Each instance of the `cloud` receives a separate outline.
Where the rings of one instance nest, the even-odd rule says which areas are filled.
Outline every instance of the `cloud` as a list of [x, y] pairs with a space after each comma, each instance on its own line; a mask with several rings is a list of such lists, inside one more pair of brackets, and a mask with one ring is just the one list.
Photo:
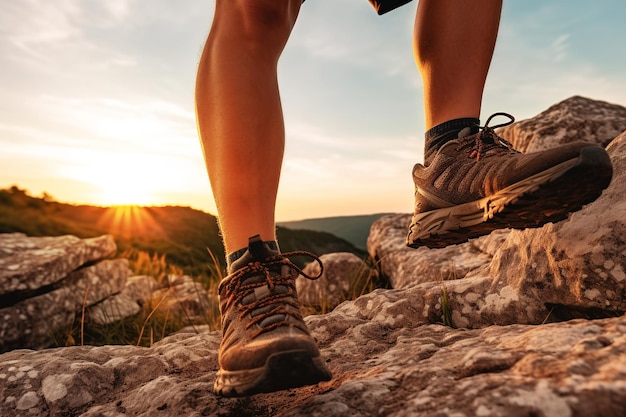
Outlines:
[[[22, 2], [1, 2], [0, 7], [0, 32], [10, 48], [14, 48], [12, 55], [23, 54], [40, 61], [45, 59], [48, 52], [46, 47], [68, 41], [80, 33], [78, 29], [72, 22], [72, 17], [79, 13], [72, 0], [61, 0], [53, 2], [26, 1]], [[7, 48], [6, 44], [3, 49]]]
[[[577, 2], [574, 8], [570, 2], [554, 1], [535, 7], [523, 2], [505, 2], [504, 12], [499, 37], [484, 96], [483, 117], [495, 111], [506, 111], [514, 113], [518, 119], [532, 117], [555, 103], [574, 95], [583, 95], [594, 98], [626, 104], [626, 80], [621, 69], [615, 71], [607, 64], [613, 60], [624, 62], [624, 55], [616, 56], [609, 50], [614, 47], [601, 39], [623, 38], [623, 25], [604, 23], [612, 17], [607, 12], [611, 2], [600, 3], [603, 7], [588, 2]], [[612, 2], [617, 8], [618, 2]]]
[[130, 15], [130, 0], [106, 0], [108, 1], [99, 3], [109, 12], [108, 14], [114, 18], [119, 21], [127, 19]]
[[136, 101], [102, 97], [82, 97], [72, 98], [52, 96], [44, 96], [41, 104], [46, 110], [46, 118], [51, 122], [62, 120], [68, 136], [91, 143], [90, 147], [113, 150], [121, 153], [125, 152], [136, 156], [149, 154], [164, 154], [170, 157], [196, 157], [199, 150], [195, 125], [195, 117], [192, 112], [176, 103], [148, 97]]
[[[14, 76], [38, 76], [60, 78], [61, 73], [73, 72], [74, 76], [99, 69], [104, 71], [116, 66], [131, 66], [136, 64], [135, 59], [117, 50], [88, 32], [93, 31], [95, 27], [111, 27], [123, 16], [122, 8], [113, 9], [113, 3], [103, 2], [108, 5], [95, 13], [86, 7], [87, 3], [76, 0], [61, 0], [52, 2], [27, 0], [23, 2], [3, 2], [0, 8], [0, 30], [5, 41], [0, 41], [0, 51], [11, 64], [7, 70]], [[21, 74], [16, 71], [21, 70]]]
[[341, 214], [370, 213], [382, 211], [410, 211], [413, 185], [411, 179], [412, 166], [423, 159], [422, 148], [424, 143], [414, 136], [363, 137], [358, 131], [350, 135], [337, 135], [330, 130], [304, 124], [294, 126], [287, 144], [279, 197], [278, 216], [282, 219], [293, 218], [316, 217]]
[[287, 48], [302, 50], [311, 57], [312, 62], [321, 62], [333, 66], [346, 65], [390, 76], [405, 76], [410, 83], [414, 82], [416, 71], [412, 56], [412, 32], [414, 16], [414, 8], [409, 5], [383, 17], [377, 16], [368, 2], [340, 1], [333, 0], [333, 2], [319, 2], [303, 5], [299, 19]]
[[564, 34], [559, 36], [553, 41], [551, 45], [553, 57], [553, 61], [557, 62], [563, 61], [566, 58], [568, 45], [567, 46], [567, 42], [571, 35], [569, 34]]

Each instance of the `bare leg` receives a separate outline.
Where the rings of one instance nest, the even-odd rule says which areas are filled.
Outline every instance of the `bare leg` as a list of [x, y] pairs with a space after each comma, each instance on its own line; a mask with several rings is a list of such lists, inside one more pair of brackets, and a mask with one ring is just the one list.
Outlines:
[[221, 229], [227, 253], [247, 246], [249, 237], [259, 233], [263, 240], [275, 240], [274, 212], [285, 140], [284, 125], [277, 80], [277, 63], [297, 18], [301, 0], [217, 0], [214, 21], [199, 66], [196, 88], [196, 107], [198, 126], [211, 185], [216, 202]]
[[423, 79], [426, 129], [455, 118], [473, 117], [479, 118], [483, 91], [496, 40], [502, 4], [502, 0], [460, 1], [448, 0], [420, 0], [415, 22], [414, 37], [414, 47], [415, 59]]

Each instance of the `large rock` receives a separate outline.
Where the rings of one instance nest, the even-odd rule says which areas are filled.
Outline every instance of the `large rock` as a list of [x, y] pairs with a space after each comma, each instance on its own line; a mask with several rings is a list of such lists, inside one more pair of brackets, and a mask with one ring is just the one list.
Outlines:
[[122, 290], [130, 273], [127, 261], [123, 259], [111, 260], [105, 259], [117, 250], [112, 236], [106, 235], [97, 238], [81, 239], [74, 236], [46, 237], [30, 237], [19, 233], [9, 234], [0, 234], [0, 329], [0, 352], [23, 347], [38, 348], [49, 346], [54, 342], [55, 333], [69, 329], [77, 314], [83, 314], [91, 306]]
[[0, 309], [0, 352], [23, 347], [39, 348], [49, 346], [52, 342], [52, 336], [60, 329], [67, 329], [74, 319], [83, 309], [104, 299], [112, 294], [118, 293], [123, 289], [129, 273], [128, 262], [124, 259], [102, 261], [94, 265], [82, 268], [68, 274], [63, 281], [63, 285], [57, 288], [53, 288], [49, 291], [20, 301], [13, 305]]
[[548, 314], [584, 316], [620, 314], [626, 310], [626, 201], [624, 197], [626, 190], [626, 132], [612, 142], [607, 149], [614, 167], [614, 177], [610, 186], [599, 199], [582, 210], [571, 215], [567, 221], [547, 225], [540, 229], [512, 232], [496, 255], [488, 270], [495, 286], [519, 295], [519, 302], [526, 303], [540, 300], [542, 304], [533, 310], [528, 304], [527, 313], [531, 322], [536, 322], [540, 317]]
[[112, 236], [108, 235], [90, 239], [80, 239], [74, 236], [46, 237], [29, 237], [20, 233], [0, 234], [0, 296], [20, 291], [35, 290], [63, 279], [67, 274], [81, 266], [107, 257], [115, 252], [116, 246]]
[[152, 307], [164, 312], [168, 311], [174, 315], [185, 318], [192, 321], [206, 317], [210, 304], [209, 296], [207, 292], [199, 282], [195, 282], [190, 276], [184, 276], [170, 275], [168, 278], [168, 284], [167, 288], [157, 289], [151, 296]]
[[143, 306], [150, 302], [154, 291], [158, 286], [156, 280], [150, 276], [142, 275], [129, 277], [122, 291], [101, 301], [87, 308], [87, 321], [102, 325], [112, 323], [137, 314], [140, 312]]
[[442, 249], [430, 249], [426, 247], [415, 249], [406, 246], [406, 237], [411, 218], [410, 214], [403, 214], [386, 215], [373, 223], [368, 238], [368, 250], [372, 258], [378, 264], [382, 274], [387, 278], [393, 288], [403, 288], [421, 283], [438, 282], [460, 278], [473, 270], [484, 267], [490, 263], [497, 249], [511, 232], [507, 229], [498, 231], [465, 244], [447, 247]]
[[306, 265], [303, 272], [312, 277], [322, 274], [318, 279], [314, 280], [307, 279], [301, 276], [295, 281], [299, 300], [302, 305], [319, 308], [323, 311], [330, 311], [345, 300], [352, 299], [359, 295], [371, 281], [376, 279], [378, 275], [377, 271], [373, 269], [362, 259], [352, 253], [342, 252], [320, 255], [324, 267], [322, 272], [317, 262], [312, 262]]
[[[381, 268], [396, 288], [412, 288], [416, 299], [416, 308], [422, 309], [422, 319], [428, 322], [441, 321], [460, 327], [478, 328], [494, 324], [533, 323], [579, 317], [594, 318], [620, 315], [626, 312], [626, 202], [623, 197], [626, 192], [626, 132], [615, 139], [607, 148], [614, 166], [614, 176], [611, 184], [601, 197], [564, 221], [537, 229], [510, 232], [504, 231], [463, 244], [443, 249], [411, 251], [403, 246], [409, 215], [400, 215], [383, 218], [373, 225], [368, 245], [371, 255], [380, 261]], [[559, 115], [564, 119], [568, 101], [561, 103]], [[454, 265], [446, 267], [446, 261]], [[561, 128], [568, 130], [567, 124]]]
[[622, 106], [578, 96], [574, 96], [556, 104], [533, 118], [521, 121], [499, 130], [498, 133], [512, 143], [515, 149], [525, 153], [535, 152], [559, 145], [581, 140], [606, 146], [611, 140], [626, 130], [626, 109]]

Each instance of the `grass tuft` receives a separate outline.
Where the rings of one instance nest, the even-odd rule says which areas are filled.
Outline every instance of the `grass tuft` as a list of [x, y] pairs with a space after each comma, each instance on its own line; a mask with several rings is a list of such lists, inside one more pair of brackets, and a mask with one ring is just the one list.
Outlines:
[[[452, 319], [452, 308], [448, 291], [446, 285], [442, 283], [441, 287], [442, 293], [441, 299], [442, 319], [444, 325], [455, 329]], [[441, 275], [441, 280], [442, 282], [454, 280], [458, 279], [456, 272], [456, 268], [455, 264], [452, 259], [450, 262], [450, 267], [447, 272], [446, 276]]]
[[[209, 303], [198, 303], [202, 311], [190, 311], [181, 300], [171, 298], [176, 296], [169, 277], [183, 275], [183, 271], [178, 267], [168, 263], [165, 256], [151, 255], [143, 251], [132, 250], [124, 254], [134, 275], [147, 275], [155, 278], [160, 287], [167, 289], [161, 297], [155, 296], [143, 305], [139, 314], [106, 324], [100, 324], [89, 321], [86, 307], [84, 304], [81, 312], [77, 313], [73, 322], [69, 327], [56, 332], [53, 336], [55, 346], [96, 345], [132, 345], [149, 347], [165, 337], [184, 328], [190, 328], [194, 330], [199, 326], [206, 326], [211, 330], [218, 330], [221, 326], [221, 319], [218, 301], [218, 286], [223, 277], [221, 267], [214, 254], [209, 251], [213, 264], [207, 265], [209, 280], [204, 277], [196, 277], [193, 281], [201, 283], [202, 287], [208, 294]], [[364, 267], [354, 273], [350, 288], [348, 299], [353, 300], [378, 288], [388, 288], [388, 283], [381, 279], [368, 268]], [[304, 315], [325, 314], [331, 310], [329, 304], [322, 302], [321, 306], [315, 308], [307, 307], [302, 309]], [[161, 308], [173, 301], [176, 307], [172, 309]], [[87, 291], [85, 291], [85, 301], [87, 296]]]
[[[136, 250], [129, 250], [122, 255], [129, 260], [129, 266], [134, 276], [143, 275], [151, 276], [156, 279], [158, 286], [165, 289], [163, 297], [154, 297], [142, 305], [139, 313], [107, 324], [99, 324], [88, 320], [86, 301], [88, 290], [85, 291], [82, 311], [77, 314], [69, 327], [57, 331], [52, 336], [54, 346], [96, 345], [127, 345], [150, 346], [167, 336], [184, 328], [202, 326], [208, 326], [212, 331], [220, 328], [220, 315], [217, 303], [217, 287], [222, 275], [218, 261], [208, 267], [212, 279], [195, 278], [193, 282], [201, 282], [203, 290], [208, 292], [209, 303], [197, 302], [202, 310], [191, 315], [185, 305], [178, 300], [174, 300], [175, 307], [166, 309], [160, 308], [175, 295], [169, 277], [185, 275], [180, 267], [168, 263], [165, 256], [154, 255]], [[203, 299], [205, 295], [197, 292], [198, 299]]]
[[449, 300], [448, 295], [447, 289], [445, 285], [441, 285], [442, 293], [442, 303], [441, 301], [442, 312], [443, 324], [454, 329], [455, 327], [452, 321], [452, 311]]

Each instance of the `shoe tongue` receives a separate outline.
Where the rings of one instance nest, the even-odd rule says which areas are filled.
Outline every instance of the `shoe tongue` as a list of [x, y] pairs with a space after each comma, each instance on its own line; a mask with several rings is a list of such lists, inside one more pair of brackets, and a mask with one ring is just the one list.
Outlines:
[[[240, 259], [233, 263], [232, 267], [234, 272], [237, 269], [244, 266], [251, 262], [263, 261], [270, 257], [278, 255], [280, 252], [271, 248], [267, 243], [262, 241], [259, 235], [249, 238], [248, 249]], [[278, 293], [286, 293], [289, 289], [283, 285], [278, 285], [271, 291], [269, 285], [264, 285], [255, 288], [255, 290], [242, 299], [242, 304], [246, 305]], [[252, 274], [242, 282], [246, 285], [260, 283], [265, 283], [267, 279], [263, 272], [256, 274]], [[264, 313], [266, 309], [258, 309], [252, 312], [252, 316]], [[272, 269], [277, 268], [275, 272], [280, 273], [280, 266], [276, 266]]]
[[261, 240], [260, 236], [256, 235], [249, 240], [248, 252], [255, 260], [260, 261], [264, 260], [269, 257], [277, 254], [277, 251], [270, 249], [269, 245]]
[[267, 243], [262, 241], [259, 235], [255, 235], [249, 239], [248, 249], [247, 249], [242, 256], [231, 264], [229, 270], [229, 274], [243, 267], [252, 262], [263, 261], [269, 257], [278, 255], [280, 252], [269, 247]]

